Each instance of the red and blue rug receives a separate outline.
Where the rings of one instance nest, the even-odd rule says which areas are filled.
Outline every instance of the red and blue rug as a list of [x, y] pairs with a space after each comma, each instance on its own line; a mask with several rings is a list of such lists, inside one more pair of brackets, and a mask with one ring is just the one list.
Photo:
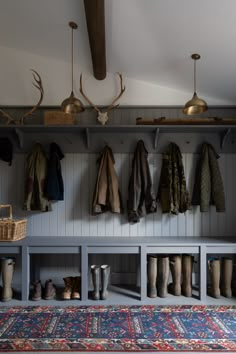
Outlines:
[[236, 352], [236, 306], [91, 306], [49, 307], [31, 306], [29, 307], [0, 307], [0, 352], [41, 351], [48, 351], [57, 352], [61, 351], [110, 352], [122, 351], [153, 352], [179, 352], [183, 351], [192, 352]]

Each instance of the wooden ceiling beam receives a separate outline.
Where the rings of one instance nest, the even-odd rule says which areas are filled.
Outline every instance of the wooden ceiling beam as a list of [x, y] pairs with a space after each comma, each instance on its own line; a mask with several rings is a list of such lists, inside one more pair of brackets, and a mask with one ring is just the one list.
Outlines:
[[103, 80], [106, 76], [106, 56], [105, 33], [105, 15], [104, 0], [84, 0], [85, 13], [86, 17], [87, 27], [89, 39], [91, 54], [92, 58], [93, 70], [95, 78], [99, 80]]

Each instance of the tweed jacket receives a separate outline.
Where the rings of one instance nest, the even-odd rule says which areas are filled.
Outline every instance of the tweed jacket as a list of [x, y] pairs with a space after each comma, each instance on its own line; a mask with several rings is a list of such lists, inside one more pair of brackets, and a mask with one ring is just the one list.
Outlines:
[[132, 163], [132, 168], [131, 175], [129, 180], [128, 195], [128, 200], [127, 204], [128, 212], [128, 221], [134, 223], [139, 222], [141, 217], [145, 216], [147, 214], [152, 213], [156, 211], [157, 207], [156, 199], [152, 189], [152, 181], [149, 167], [147, 157], [148, 157], [148, 153], [142, 140], [140, 140], [137, 144]]
[[167, 150], [162, 157], [162, 166], [159, 184], [157, 198], [159, 200], [161, 207], [163, 213], [171, 213], [173, 214], [184, 213], [186, 210], [191, 209], [188, 191], [186, 185], [186, 181], [184, 173], [184, 169], [181, 152], [178, 146], [174, 143], [170, 143]]
[[223, 182], [218, 163], [219, 156], [216, 152], [211, 144], [203, 143], [201, 150], [200, 159], [199, 159], [196, 173], [196, 177], [195, 182], [192, 199], [192, 205], [200, 205], [200, 211], [205, 212], [209, 210], [209, 205], [212, 204], [216, 206], [216, 212], [225, 212], [225, 198]]
[[114, 167], [115, 162], [114, 157], [112, 151], [110, 147], [106, 146], [103, 150], [99, 159], [99, 168], [94, 193], [92, 207], [92, 214], [99, 214], [108, 211], [115, 213], [122, 213], [122, 206], [121, 197], [118, 184], [118, 179]]
[[34, 145], [33, 149], [27, 158], [26, 169], [25, 191], [25, 195], [23, 209], [28, 210], [32, 210], [47, 211], [51, 210], [51, 204], [47, 197], [46, 197], [44, 192], [46, 175], [47, 175], [47, 159], [41, 144], [38, 143]]

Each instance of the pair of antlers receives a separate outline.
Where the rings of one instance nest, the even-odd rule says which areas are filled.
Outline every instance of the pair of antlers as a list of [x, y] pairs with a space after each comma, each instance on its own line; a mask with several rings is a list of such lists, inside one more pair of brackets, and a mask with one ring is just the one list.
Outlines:
[[[115, 96], [115, 98], [108, 107], [107, 106], [106, 112], [108, 112], [119, 105], [120, 104], [115, 105], [115, 104], [123, 94], [126, 88], [123, 84], [123, 79], [122, 74], [118, 73], [116, 74], [119, 76], [120, 82], [120, 92], [116, 98]], [[96, 112], [101, 114], [102, 113], [98, 107], [94, 104], [91, 101], [85, 94], [83, 90], [82, 81], [82, 73], [80, 76], [80, 92], [85, 99], [95, 110]]]
[[44, 93], [44, 91], [41, 78], [40, 76], [35, 70], [31, 69], [34, 80], [33, 85], [38, 89], [40, 93], [40, 97], [38, 102], [32, 109], [27, 112], [18, 120], [17, 120], [8, 113], [1, 109], [0, 108], [0, 112], [7, 120], [6, 124], [16, 124], [18, 123], [22, 125], [24, 124], [24, 121], [26, 117], [32, 115], [37, 109], [40, 105], [43, 99]]

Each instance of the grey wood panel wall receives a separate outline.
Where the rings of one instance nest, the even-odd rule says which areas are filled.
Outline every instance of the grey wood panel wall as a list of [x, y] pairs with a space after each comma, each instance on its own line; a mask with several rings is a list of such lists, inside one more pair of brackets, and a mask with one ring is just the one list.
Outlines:
[[[142, 237], [151, 236], [159, 237], [172, 236], [213, 236], [235, 235], [236, 219], [234, 215], [236, 195], [236, 189], [234, 185], [236, 174], [236, 154], [226, 154], [225, 151], [231, 151], [231, 147], [227, 146], [221, 153], [221, 157], [219, 161], [224, 182], [226, 198], [226, 213], [216, 213], [215, 208], [211, 207], [209, 213], [200, 213], [198, 206], [179, 216], [167, 215], [162, 215], [160, 208], [157, 213], [148, 216], [135, 225], [130, 225], [127, 221], [126, 209], [123, 215], [106, 214], [93, 217], [90, 212], [97, 168], [96, 163], [98, 152], [102, 147], [106, 139], [115, 139], [115, 143], [110, 146], [114, 147], [116, 163], [115, 167], [118, 174], [123, 203], [126, 208], [128, 182], [133, 155], [132, 153], [135, 142], [124, 144], [118, 141], [116, 137], [100, 137], [97, 143], [88, 150], [86, 146], [80, 151], [76, 145], [72, 146], [69, 138], [62, 136], [57, 142], [69, 152], [61, 163], [65, 186], [65, 201], [54, 203], [52, 212], [46, 213], [23, 211], [25, 155], [21, 153], [14, 155], [13, 165], [10, 167], [0, 160], [0, 204], [12, 203], [15, 217], [28, 217], [28, 235], [36, 236], [40, 235], [45, 236], [108, 236], [138, 236]], [[161, 116], [172, 117], [184, 117], [181, 107], [121, 107], [111, 112], [108, 124], [135, 124], [136, 117], [157, 118]], [[49, 257], [36, 257], [35, 261], [41, 268], [41, 280], [47, 279], [50, 271], [50, 276], [57, 282], [62, 281], [62, 276], [78, 274], [79, 259], [74, 256], [55, 256]], [[137, 266], [137, 260], [126, 255], [112, 257], [100, 255], [96, 256], [91, 255], [89, 261], [101, 264], [105, 262], [111, 265], [113, 274], [117, 280], [127, 281], [123, 276], [128, 270], [134, 276], [127, 280], [133, 282]], [[193, 153], [197, 151], [195, 145], [199, 143], [199, 137], [194, 137], [194, 133], [182, 142], [182, 137], [177, 138], [183, 152], [183, 158], [190, 195], [193, 187], [197, 155]], [[150, 152], [149, 161], [156, 193], [159, 179], [161, 163], [161, 150], [173, 136], [168, 137], [164, 134], [160, 138], [158, 149], [154, 151], [152, 138], [145, 136], [145, 142]], [[210, 107], [209, 111], [202, 116], [236, 118], [236, 107]], [[96, 124], [96, 114], [90, 108], [77, 118], [79, 125]], [[59, 108], [47, 108], [43, 107], [38, 110], [33, 117], [28, 119], [27, 124], [42, 123], [44, 110], [54, 110]], [[5, 107], [8, 111], [17, 117], [27, 110], [23, 107]], [[220, 151], [219, 137], [209, 137], [206, 132], [204, 139], [208, 138], [213, 142], [216, 149]], [[20, 282], [19, 272], [15, 272], [14, 282]], [[51, 135], [44, 139], [48, 144], [51, 140]], [[234, 137], [226, 145], [235, 144]], [[187, 140], [191, 140], [192, 146], [187, 145]], [[78, 135], [78, 139], [85, 139]], [[124, 134], [121, 140], [125, 140]]]
[[[121, 193], [125, 211], [121, 216], [109, 213], [96, 216], [91, 215], [92, 198], [97, 174], [97, 162], [98, 154], [67, 154], [62, 163], [62, 170], [65, 188], [65, 200], [54, 203], [52, 212], [26, 212], [22, 210], [24, 194], [24, 174], [25, 154], [15, 154], [12, 167], [0, 160], [0, 200], [3, 205], [9, 203], [13, 205], [14, 215], [18, 217], [26, 216], [28, 220], [28, 227], [27, 234], [33, 236], [95, 236], [106, 236], [110, 237], [117, 236], [138, 236], [142, 237], [149, 236], [161, 237], [170, 236], [231, 236], [235, 234], [236, 219], [234, 215], [234, 205], [236, 197], [236, 190], [234, 183], [236, 176], [236, 154], [221, 154], [219, 162], [224, 182], [226, 198], [226, 213], [217, 213], [212, 205], [208, 213], [200, 213], [199, 207], [195, 207], [183, 214], [176, 215], [162, 214], [160, 208], [156, 213], [146, 216], [138, 223], [133, 225], [128, 223], [126, 206], [127, 198], [128, 184], [133, 154], [115, 154], [115, 167], [118, 175]], [[183, 157], [184, 167], [190, 194], [192, 193], [197, 155], [185, 153]], [[161, 166], [161, 155], [151, 153], [148, 158], [152, 175], [155, 194], [157, 191]]]

